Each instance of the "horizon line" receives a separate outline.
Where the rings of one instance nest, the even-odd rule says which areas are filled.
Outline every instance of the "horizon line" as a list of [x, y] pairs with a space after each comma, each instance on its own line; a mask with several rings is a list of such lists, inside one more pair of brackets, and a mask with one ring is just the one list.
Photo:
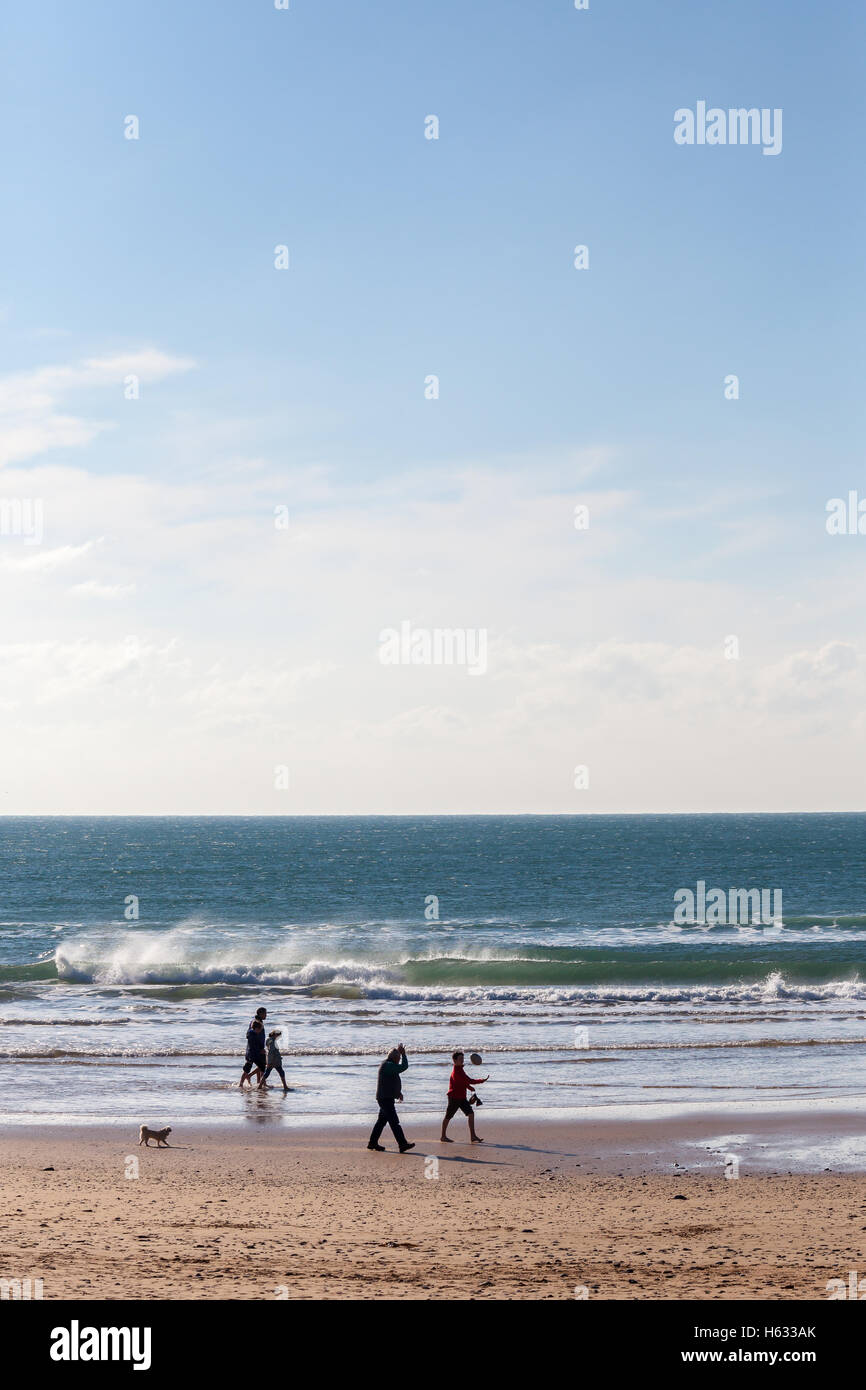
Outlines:
[[478, 811], [348, 812], [286, 812], [282, 813], [238, 812], [0, 812], [0, 821], [15, 819], [241, 819], [245, 820], [346, 819], [494, 818], [513, 819], [530, 817], [558, 818], [669, 816], [683, 817], [708, 816], [863, 815], [866, 809], [813, 809], [789, 808], [784, 810], [774, 809], [747, 810], [615, 811]]

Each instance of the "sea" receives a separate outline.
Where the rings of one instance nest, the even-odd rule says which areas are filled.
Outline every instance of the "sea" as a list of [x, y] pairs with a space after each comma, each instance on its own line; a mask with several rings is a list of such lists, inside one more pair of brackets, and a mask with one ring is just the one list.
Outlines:
[[[393, 1045], [405, 1043], [410, 1064], [404, 1079], [404, 1122], [442, 1113], [453, 1049], [482, 1054], [484, 1120], [531, 1115], [565, 1119], [588, 1112], [666, 1114], [728, 1102], [769, 1107], [859, 1103], [866, 1095], [866, 814], [313, 817], [0, 818], [0, 1117], [6, 1126], [66, 1123], [171, 1126], [368, 1124], [373, 1114], [377, 1065]], [[238, 1090], [248, 1021], [259, 1006], [268, 1008], [267, 1029], [278, 1028], [290, 1092]]]

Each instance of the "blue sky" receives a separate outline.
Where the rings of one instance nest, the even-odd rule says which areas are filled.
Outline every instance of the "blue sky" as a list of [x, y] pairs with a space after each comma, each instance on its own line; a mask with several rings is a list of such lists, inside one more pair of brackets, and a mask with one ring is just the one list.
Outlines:
[[[496, 0], [428, 4], [293, 1], [185, 4], [8, 7], [0, 119], [7, 214], [0, 235], [0, 373], [17, 387], [50, 368], [52, 407], [63, 423], [6, 460], [7, 495], [45, 497], [47, 562], [38, 566], [2, 538], [15, 603], [5, 642], [40, 651], [0, 696], [13, 715], [33, 678], [58, 691], [18, 744], [51, 761], [84, 746], [99, 769], [82, 805], [18, 770], [10, 787], [10, 810], [660, 810], [862, 804], [847, 773], [826, 768], [864, 735], [857, 708], [862, 678], [861, 538], [828, 538], [824, 502], [862, 484], [862, 58], [866, 17], [855, 7], [801, 3], [666, 4]], [[404, 619], [488, 629], [503, 648], [487, 682], [458, 681], [455, 672], [383, 672], [375, 666], [377, 632]], [[674, 110], [696, 104], [783, 108], [783, 152], [674, 144]], [[700, 654], [732, 632], [744, 635], [736, 695], [723, 698]], [[154, 787], [143, 803], [117, 795], [110, 758], [131, 757], [139, 744]], [[275, 804], [266, 770], [282, 760], [298, 768], [290, 805]], [[594, 758], [604, 772], [579, 805], [564, 768]], [[579, 560], [568, 514], [590, 494], [598, 504]], [[275, 558], [270, 513], [277, 502], [290, 506], [292, 549]], [[125, 401], [118, 382], [140, 353], [152, 353], [138, 402]], [[696, 757], [720, 761], [716, 790], [682, 784]], [[810, 672], [800, 721], [791, 712], [791, 669]], [[815, 776], [793, 778], [787, 760], [804, 739]], [[615, 719], [608, 699], [631, 687], [620, 662], [635, 676], [631, 702]], [[637, 753], [663, 742], [668, 776]], [[749, 728], [734, 782], [728, 766], [745, 723]], [[590, 246], [590, 270], [572, 268], [575, 244]], [[628, 758], [620, 752], [623, 720], [638, 731]], [[274, 245], [289, 245], [291, 269], [274, 270]], [[740, 376], [740, 400], [723, 399], [726, 374]], [[440, 399], [424, 400], [427, 374], [440, 376]], [[127, 115], [139, 116], [140, 140], [123, 139]], [[424, 140], [424, 118], [439, 117], [440, 139]], [[369, 748], [393, 766], [380, 779]], [[759, 755], [761, 791], [746, 787]], [[818, 714], [834, 691], [836, 714]]]

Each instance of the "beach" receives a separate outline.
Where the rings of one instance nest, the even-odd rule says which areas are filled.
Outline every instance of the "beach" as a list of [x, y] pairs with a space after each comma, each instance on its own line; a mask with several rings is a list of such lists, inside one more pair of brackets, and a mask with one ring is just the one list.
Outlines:
[[[44, 1300], [576, 1300], [824, 1300], [831, 1280], [849, 1282], [851, 1270], [866, 1273], [866, 1174], [848, 1171], [817, 1171], [824, 1143], [846, 1135], [860, 1143], [862, 1117], [844, 1112], [805, 1117], [699, 1114], [677, 1121], [588, 1119], [578, 1124], [505, 1122], [481, 1111], [487, 1143], [470, 1147], [463, 1122], [452, 1125], [453, 1146], [438, 1145], [436, 1125], [403, 1117], [416, 1149], [400, 1157], [386, 1131], [390, 1153], [367, 1152], [365, 1129], [179, 1128], [170, 1136], [171, 1149], [139, 1148], [136, 1134], [122, 1127], [13, 1129], [0, 1138], [4, 1278], [41, 1279]], [[737, 1176], [716, 1144], [726, 1125], [750, 1125], [739, 1146]]]
[[[191, 1300], [368, 1299], [819, 1300], [866, 1265], [866, 984], [861, 978], [866, 928], [862, 815], [677, 817], [155, 818], [7, 819], [0, 840], [5, 913], [0, 934], [0, 1197], [4, 1234], [2, 1279], [41, 1281], [43, 1299]], [[409, 1053], [399, 1112], [413, 1151], [368, 1152], [379, 1065], [400, 1041]], [[451, 1121], [451, 1146], [437, 1143], [454, 1049], [483, 1055], [469, 1075], [488, 1076], [476, 1122], [487, 1143], [470, 1147], [463, 1115]], [[238, 1090], [248, 1025], [258, 1009], [279, 1038], [289, 1089]], [[765, 886], [783, 915], [753, 923], [709, 921], [702, 884]], [[138, 1147], [140, 1124], [172, 1127], [169, 1150]], [[697, 884], [697, 922], [674, 920], [686, 885]], [[137, 918], [120, 910], [134, 887]], [[33, 867], [52, 865], [50, 883]]]
[[[682, 1365], [810, 1362], [829, 1381], [861, 1328], [823, 1303], [866, 1298], [866, 487], [861, 447], [862, 208], [851, 150], [860, 125], [866, 3], [469, 3], [11, 3], [4, 25], [4, 287], [0, 287], [0, 1304], [16, 1302], [14, 1333], [41, 1377], [114, 1361], [160, 1381], [263, 1383], [292, 1374], [297, 1316], [270, 1304], [363, 1302], [364, 1337], [342, 1336], [354, 1379], [374, 1346], [412, 1376], [422, 1338], [391, 1304], [455, 1303], [434, 1332], [484, 1365], [530, 1339], [506, 1306], [507, 1328], [447, 1339], [466, 1302], [595, 1304], [564, 1322], [577, 1375], [664, 1377]], [[530, 1332], [537, 1366], [553, 1340], [540, 1322]]]

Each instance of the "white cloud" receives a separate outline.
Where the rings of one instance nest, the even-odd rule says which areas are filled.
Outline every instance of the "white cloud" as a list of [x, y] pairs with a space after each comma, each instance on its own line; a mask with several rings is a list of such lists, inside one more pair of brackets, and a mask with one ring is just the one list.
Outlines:
[[134, 374], [142, 382], [156, 382], [174, 373], [188, 370], [195, 365], [190, 359], [173, 357], [153, 349], [88, 359], [78, 364], [43, 367], [0, 377], [0, 466], [29, 459], [51, 450], [83, 447], [109, 426], [106, 422], [87, 419], [60, 410], [59, 403], [71, 393], [113, 386], [121, 400], [124, 378]]
[[118, 585], [104, 584], [94, 580], [88, 580], [71, 586], [69, 592], [78, 596], [112, 600], [124, 597], [134, 592], [137, 587], [133, 584], [122, 584]]
[[91, 540], [78, 545], [66, 545], [48, 549], [29, 550], [14, 558], [8, 558], [4, 561], [3, 568], [10, 570], [42, 572], [51, 572], [76, 561], [91, 551], [95, 545], [100, 543], [101, 539], [95, 541]]
[[[829, 549], [833, 568], [814, 567], [798, 604], [784, 574], [756, 583], [754, 564], [721, 563], [741, 522], [739, 541], [750, 544], [750, 499], [680, 499], [674, 507], [618, 484], [613, 458], [604, 450], [574, 459], [573, 487], [545, 460], [409, 470], [365, 484], [315, 464], [277, 467], [253, 449], [244, 456], [234, 432], [221, 454], [219, 421], [210, 422], [199, 451], [167, 477], [34, 463], [4, 473], [8, 494], [42, 497], [50, 548], [0, 546], [0, 705], [17, 731], [3, 757], [9, 809], [24, 811], [328, 812], [657, 810], [860, 805], [859, 767], [866, 737], [866, 653], [858, 625], [866, 588], [853, 555], [845, 586], [838, 579], [848, 551]], [[488, 629], [488, 675], [470, 679], [462, 669], [381, 667], [378, 634], [406, 618], [419, 626]], [[106, 385], [140, 358], [106, 358], [5, 383], [7, 412], [34, 411], [45, 422], [71, 382]], [[290, 792], [274, 793], [273, 767], [290, 766]], [[590, 791], [573, 788], [574, 765], [590, 766]], [[590, 506], [590, 530], [574, 530], [574, 505]], [[725, 660], [725, 637], [738, 635], [741, 659]], [[290, 509], [288, 531], [273, 526], [277, 505]], [[55, 779], [33, 776], [41, 765], [71, 770]], [[183, 370], [157, 354], [145, 369]]]

